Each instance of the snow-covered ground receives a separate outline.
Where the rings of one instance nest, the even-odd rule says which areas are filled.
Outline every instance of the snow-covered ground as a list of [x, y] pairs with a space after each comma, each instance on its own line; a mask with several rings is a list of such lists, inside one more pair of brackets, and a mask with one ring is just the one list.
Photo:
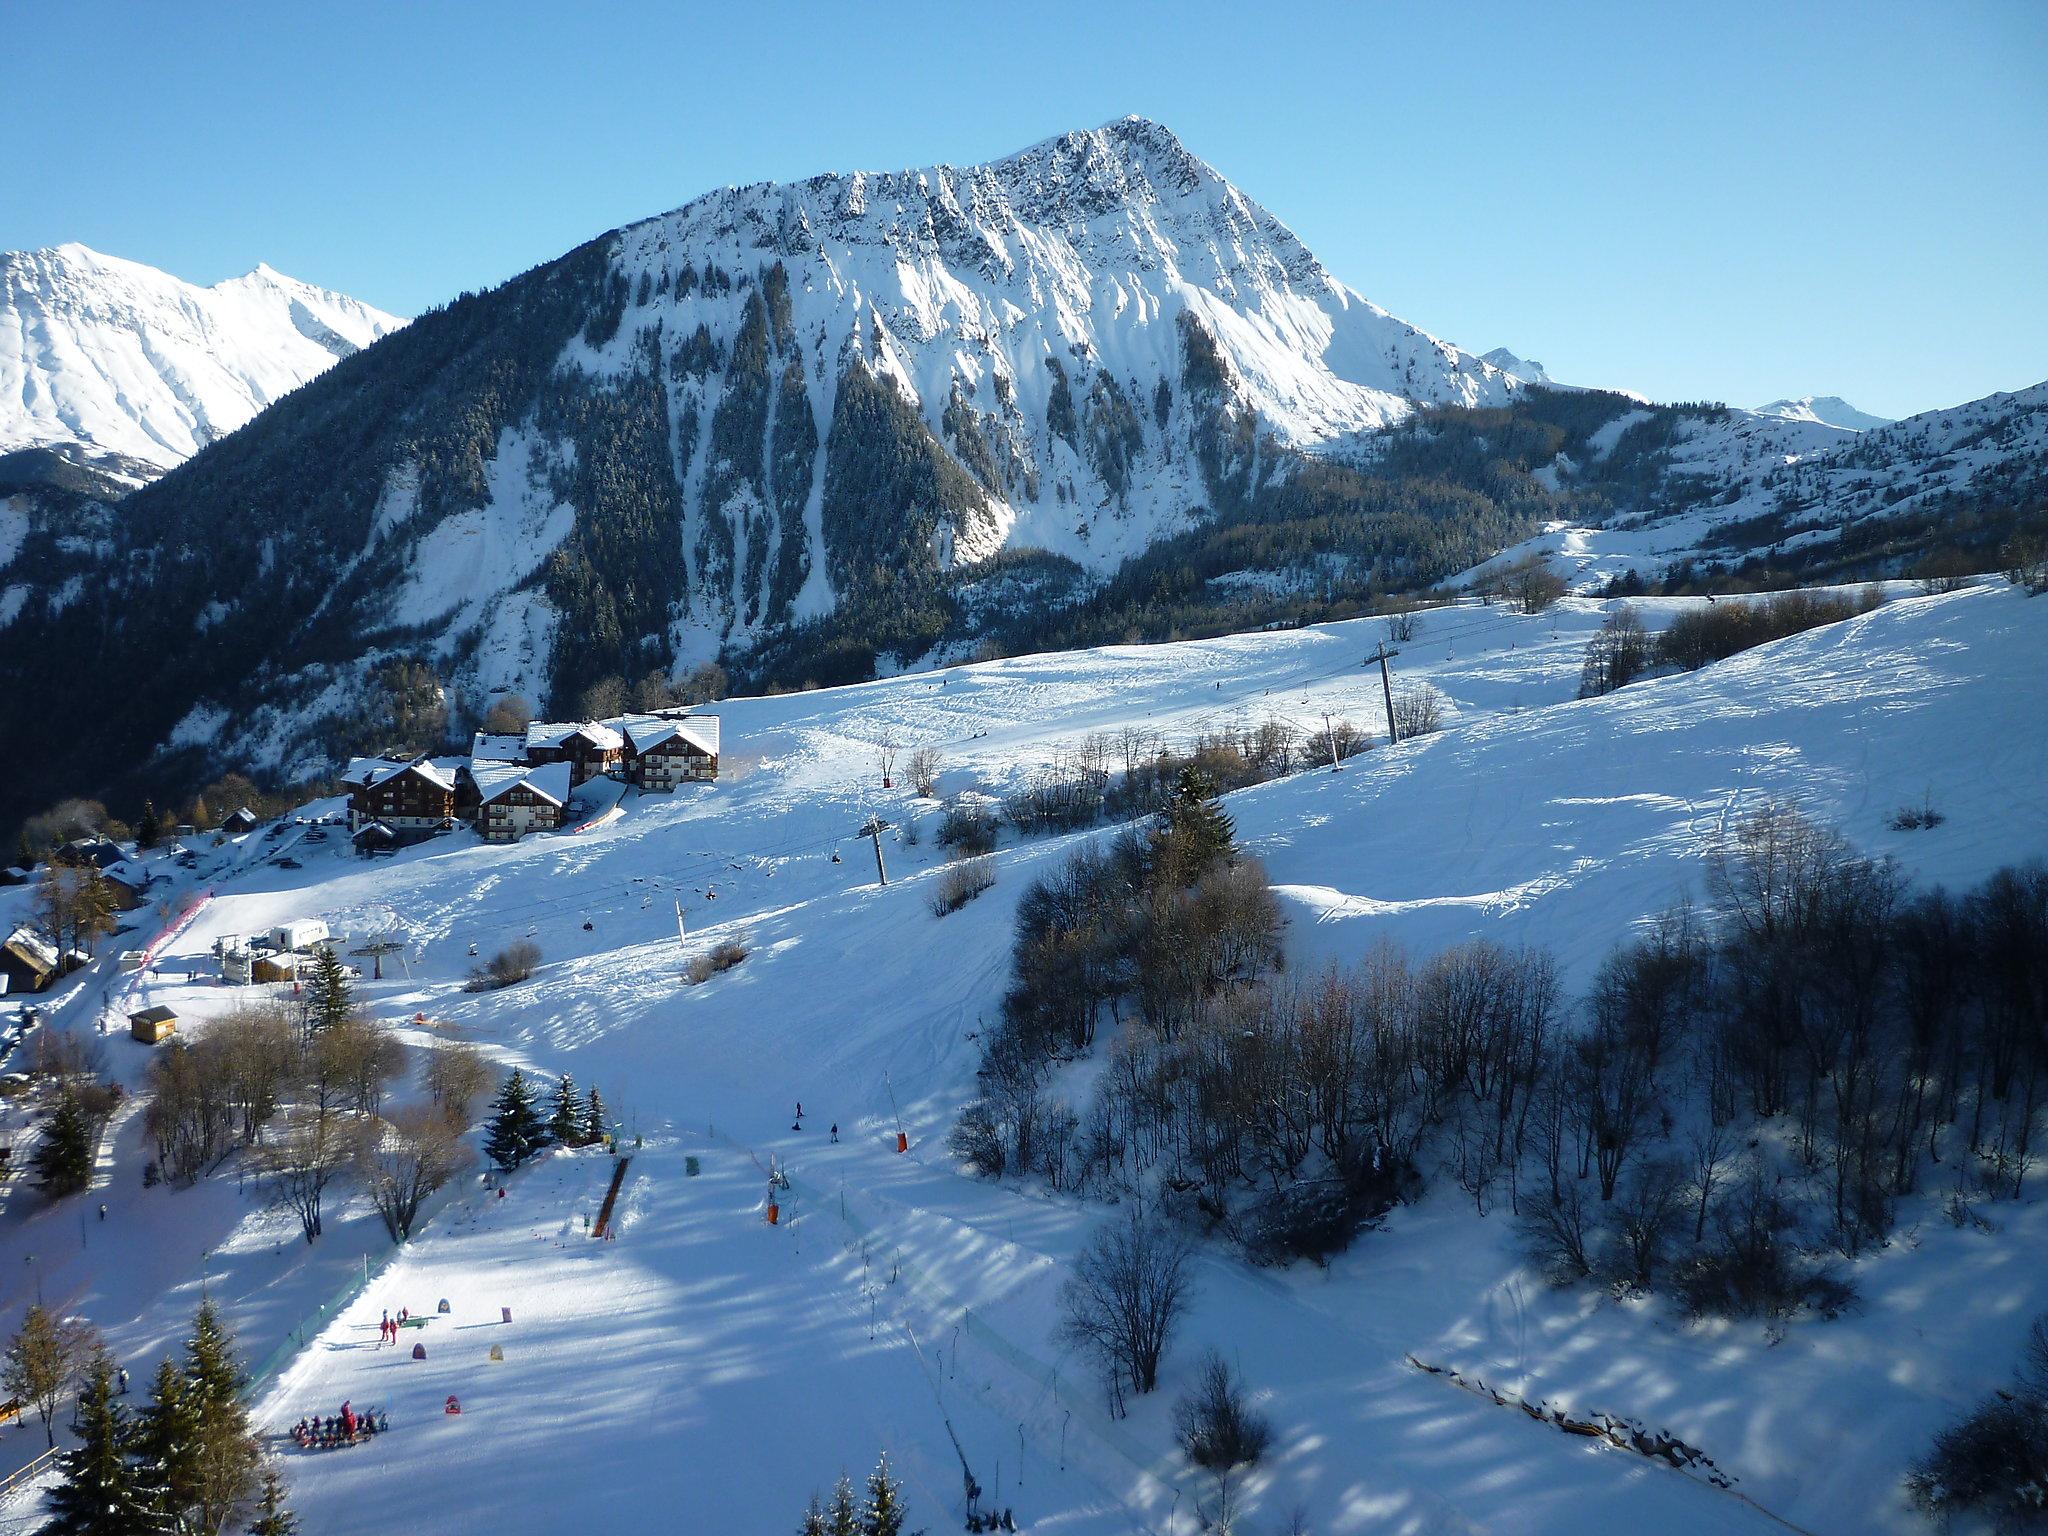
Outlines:
[[[1161, 1392], [1112, 1422], [1086, 1367], [1053, 1339], [1059, 1281], [1105, 1209], [956, 1172], [942, 1148], [1005, 980], [1015, 900], [1074, 838], [1005, 845], [995, 888], [950, 918], [930, 914], [935, 806], [880, 784], [878, 743], [940, 751], [943, 787], [1005, 789], [1089, 733], [1136, 725], [1180, 742], [1225, 722], [1378, 720], [1379, 677], [1361, 664], [1384, 630], [1362, 622], [1188, 643], [1023, 658], [720, 707], [727, 758], [716, 786], [636, 798], [591, 830], [494, 849], [461, 834], [366, 865], [337, 840], [293, 845], [302, 870], [278, 869], [263, 839], [217, 852], [206, 901], [131, 995], [176, 1007], [189, 1034], [237, 1000], [206, 977], [212, 940], [302, 915], [406, 944], [364, 994], [421, 1053], [454, 1036], [603, 1091], [631, 1154], [616, 1243], [584, 1235], [611, 1171], [602, 1153], [554, 1153], [491, 1191], [450, 1190], [428, 1228], [264, 1387], [259, 1414], [273, 1430], [349, 1400], [388, 1407], [393, 1432], [361, 1448], [285, 1457], [305, 1531], [552, 1532], [576, 1522], [740, 1533], [790, 1530], [810, 1492], [890, 1451], [922, 1527], [957, 1527], [961, 1449], [987, 1493], [1033, 1531], [1191, 1533], [1206, 1486], [1172, 1451], [1170, 1403], [1213, 1342], [1260, 1392], [1279, 1444], [1246, 1489], [1247, 1529], [1347, 1532], [1806, 1531], [1913, 1531], [1897, 1480], [1932, 1431], [2001, 1378], [2030, 1317], [2048, 1305], [2040, 1206], [2000, 1209], [2001, 1232], [1959, 1231], [1909, 1207], [1897, 1242], [1858, 1263], [1859, 1311], [1837, 1323], [1683, 1328], [1663, 1306], [1549, 1291], [1524, 1265], [1506, 1219], [1477, 1217], [1454, 1189], [1425, 1196], [1326, 1270], [1252, 1271], [1223, 1249], [1204, 1252], [1191, 1319], [1171, 1345]], [[1925, 879], [1971, 884], [2002, 863], [2048, 854], [2048, 607], [1997, 586], [1913, 598], [1691, 674], [1576, 703], [1579, 653], [1605, 609], [1577, 598], [1531, 618], [1473, 606], [1426, 615], [1395, 667], [1450, 700], [1444, 733], [1232, 795], [1228, 808], [1286, 900], [1292, 964], [1356, 958], [1383, 936], [1423, 951], [1475, 935], [1552, 945], [1574, 985], [1628, 926], [1697, 886], [1702, 854], [1733, 813], [1788, 799]], [[253, 1363], [273, 1356], [300, 1318], [390, 1251], [372, 1217], [352, 1206], [313, 1250], [237, 1191], [232, 1164], [196, 1191], [142, 1190], [139, 1121], [113, 1136], [105, 1226], [17, 1191], [0, 1211], [0, 1324], [44, 1286], [101, 1323], [143, 1374], [208, 1284], [228, 1304]], [[1533, 1396], [1647, 1420], [1704, 1447], [1750, 1501], [1542, 1424], [1413, 1369], [1408, 1353]], [[526, 936], [544, 951], [534, 980], [499, 994], [462, 992], [472, 955]], [[753, 951], [741, 966], [694, 988], [679, 978], [686, 956], [735, 937]], [[431, 1313], [419, 1334], [428, 1358], [374, 1346], [382, 1309]], [[109, 982], [95, 972], [51, 1010], [58, 1027], [91, 1029]], [[886, 888], [856, 828], [873, 810], [926, 835], [885, 837]], [[1890, 812], [1927, 794], [1948, 818], [1933, 832], [1889, 831]], [[779, 1226], [764, 1223], [768, 1166], [790, 1172]], [[115, 1037], [109, 1062], [133, 1081], [148, 1050]], [[9, 1465], [41, 1442], [34, 1426], [0, 1437]], [[1684, 603], [1644, 603], [1654, 625]]]

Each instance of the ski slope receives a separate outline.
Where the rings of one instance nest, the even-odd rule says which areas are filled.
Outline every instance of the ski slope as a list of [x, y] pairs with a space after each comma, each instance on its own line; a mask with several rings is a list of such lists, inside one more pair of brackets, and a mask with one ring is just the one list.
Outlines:
[[[920, 1527], [958, 1528], [961, 1450], [990, 1499], [1033, 1531], [1193, 1533], [1209, 1490], [1172, 1451], [1171, 1405], [1208, 1343], [1234, 1359], [1277, 1428], [1275, 1452], [1243, 1488], [1244, 1529], [1355, 1532], [1914, 1532], [1897, 1480], [1932, 1431], [2001, 1378], [2030, 1317], [2048, 1306], [2040, 1206], [2001, 1208], [2002, 1232], [1960, 1231], [1909, 1208], [1897, 1243], [1855, 1265], [1860, 1310], [1771, 1340], [1760, 1325], [1682, 1328], [1661, 1304], [1550, 1291], [1523, 1266], [1507, 1219], [1478, 1217], [1453, 1186], [1402, 1210], [1327, 1270], [1251, 1271], [1220, 1247], [1203, 1252], [1195, 1307], [1170, 1348], [1161, 1392], [1112, 1421], [1087, 1369], [1054, 1339], [1059, 1282], [1106, 1208], [955, 1172], [942, 1138], [973, 1086], [977, 1028], [1000, 1000], [1017, 897], [1084, 834], [1005, 845], [994, 889], [944, 920], [927, 909], [939, 850], [886, 836], [887, 887], [855, 830], [871, 812], [929, 827], [936, 808], [880, 781], [877, 742], [941, 752], [944, 788], [1006, 789], [1087, 734], [1134, 724], [1181, 742], [1224, 721], [1377, 719], [1379, 678], [1360, 664], [1383, 630], [1366, 623], [1028, 658], [719, 707], [728, 754], [717, 786], [635, 798], [588, 832], [489, 848], [462, 833], [374, 864], [301, 845], [299, 872], [240, 857], [133, 997], [172, 1004], [190, 1034], [236, 999], [204, 978], [212, 939], [304, 915], [406, 943], [365, 995], [421, 1054], [453, 1036], [604, 1092], [631, 1156], [615, 1243], [585, 1236], [611, 1169], [602, 1153], [553, 1153], [509, 1179], [502, 1199], [474, 1183], [446, 1192], [427, 1230], [263, 1386], [258, 1411], [273, 1430], [348, 1400], [388, 1408], [393, 1432], [361, 1448], [284, 1457], [305, 1531], [550, 1532], [592, 1515], [625, 1529], [785, 1532], [812, 1491], [890, 1451]], [[1574, 598], [1537, 617], [1474, 607], [1429, 614], [1395, 666], [1449, 699], [1444, 733], [1232, 795], [1228, 808], [1285, 899], [1292, 965], [1351, 960], [1385, 936], [1421, 952], [1476, 935], [1552, 945], [1575, 987], [1629, 924], [1698, 889], [1701, 856], [1733, 814], [1788, 799], [1927, 880], [1972, 883], [2003, 862], [2048, 855], [2048, 606], [1996, 586], [1894, 601], [1866, 616], [1597, 701], [1574, 702], [1580, 652], [1604, 605]], [[0, 1211], [0, 1303], [17, 1312], [42, 1266], [144, 1371], [196, 1301], [202, 1261], [259, 1362], [311, 1308], [389, 1250], [374, 1219], [352, 1206], [313, 1250], [235, 1190], [232, 1165], [196, 1191], [141, 1190], [139, 1125], [116, 1132], [106, 1180], [110, 1230], [147, 1234], [140, 1265], [71, 1210], [16, 1195]], [[1743, 1497], [1547, 1426], [1413, 1369], [1410, 1354], [1549, 1401], [1641, 1418], [1705, 1448]], [[531, 982], [498, 994], [463, 993], [470, 955], [530, 935], [546, 962]], [[728, 938], [752, 950], [740, 967], [692, 988], [678, 976], [685, 957]], [[383, 1309], [429, 1313], [419, 1334], [428, 1358], [374, 1346]], [[1890, 832], [1885, 818], [1927, 794], [1949, 819], [1933, 832]], [[92, 1028], [99, 979], [53, 1009], [60, 1028]], [[763, 1214], [773, 1162], [790, 1174], [776, 1227]], [[113, 1038], [109, 1062], [134, 1080], [147, 1049]], [[1654, 625], [1685, 603], [1644, 603]]]

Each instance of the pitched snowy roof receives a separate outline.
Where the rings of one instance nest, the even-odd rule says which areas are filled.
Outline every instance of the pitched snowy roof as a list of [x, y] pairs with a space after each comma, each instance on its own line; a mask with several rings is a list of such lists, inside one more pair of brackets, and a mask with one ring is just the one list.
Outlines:
[[523, 784], [536, 795], [560, 806], [566, 804], [569, 791], [570, 765], [564, 761], [527, 768], [522, 765], [485, 760], [471, 762], [469, 771], [478, 788], [482, 803], [487, 804]]
[[595, 722], [535, 722], [528, 726], [525, 737], [525, 747], [558, 747], [579, 734], [600, 750], [616, 750], [624, 746], [624, 737], [611, 725]]
[[710, 715], [634, 715], [608, 723], [620, 729], [631, 742], [635, 751], [643, 753], [667, 740], [678, 739], [713, 757], [718, 753], [719, 731], [718, 717]]
[[526, 782], [536, 795], [549, 800], [558, 806], [566, 806], [570, 792], [571, 765], [565, 762], [540, 765], [526, 773]]
[[719, 748], [719, 720], [715, 715], [634, 715], [610, 722], [631, 741], [635, 752], [643, 753], [669, 739], [679, 739], [707, 755], [717, 757]]
[[57, 950], [32, 929], [24, 925], [15, 928], [0, 947], [14, 950], [25, 959], [36, 965], [53, 970], [58, 962]]
[[438, 787], [451, 791], [455, 788], [454, 775], [456, 760], [423, 758], [407, 761], [376, 758], [359, 758], [352, 761], [340, 779], [343, 784], [362, 789], [375, 788], [407, 772], [416, 771]]

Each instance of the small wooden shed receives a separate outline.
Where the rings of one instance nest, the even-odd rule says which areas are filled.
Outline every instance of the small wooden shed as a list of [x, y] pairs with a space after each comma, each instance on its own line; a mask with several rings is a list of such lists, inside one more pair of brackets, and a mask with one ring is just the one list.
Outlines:
[[177, 1015], [169, 1007], [158, 1005], [130, 1014], [131, 1037], [146, 1044], [160, 1043], [174, 1032]]
[[251, 979], [258, 984], [276, 983], [297, 980], [299, 971], [299, 958], [295, 953], [266, 953], [256, 956], [251, 965]]

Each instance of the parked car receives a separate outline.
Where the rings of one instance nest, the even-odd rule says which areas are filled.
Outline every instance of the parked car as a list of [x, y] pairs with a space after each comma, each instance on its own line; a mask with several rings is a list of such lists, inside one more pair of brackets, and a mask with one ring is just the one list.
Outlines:
[[297, 870], [303, 867], [300, 861], [287, 857], [276, 861], [276, 867], [287, 870]]

